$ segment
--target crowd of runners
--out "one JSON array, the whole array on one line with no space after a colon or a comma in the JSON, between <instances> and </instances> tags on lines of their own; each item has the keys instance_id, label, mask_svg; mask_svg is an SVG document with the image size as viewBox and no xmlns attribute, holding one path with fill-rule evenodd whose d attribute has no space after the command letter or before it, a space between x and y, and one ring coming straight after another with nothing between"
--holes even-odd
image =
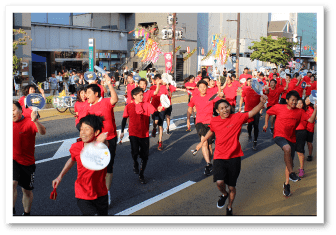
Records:
<instances>
[{"instance_id":1,"label":"crowd of runners","mask_svg":"<svg viewBox=\"0 0 336 235\"><path fill-rule=\"evenodd\" d=\"M218 80L218 76L207 76L200 71L195 78L192 74L184 80L184 85L179 88L167 83L155 69L148 71L146 79L138 77L136 72L123 73L124 81L127 85L125 95L126 99L121 126L120 137L117 134L114 111L118 98L111 76L105 75L102 81L81 82L75 89L77 93L77 101L75 105L76 118L75 125L79 132L79 137L69 150L71 156L52 182L53 189L58 188L67 172L76 164L78 173L75 185L75 195L78 207L83 215L108 215L108 207L111 203L110 191L113 175L113 168L118 139L122 140L127 124L133 163L133 172L139 175L140 184L146 184L145 171L149 157L150 119L152 119L151 137L155 139L158 134L157 150L161 151L165 148L162 140L164 119L167 123L167 134L171 133L169 128L172 106L165 109L160 100L161 95L168 95L171 104L172 92L183 91L188 94L187 123L187 131L191 131L191 117L200 140L197 144L195 152L201 150L205 161L204 175L209 176L213 171L213 180L217 185L221 195L217 203L217 208L223 208L228 198L226 215L232 215L232 207L236 192L236 185L241 169L241 158L243 154L239 140L243 124L247 124L248 141L253 143L253 150L257 150L260 118L265 108L265 122L262 130L271 132L274 142L284 151L285 173L283 191L284 196L290 196L290 180L297 183L304 175L304 162L313 160L313 140L317 109L317 104L313 105L309 98L312 90L317 90L315 77L310 70L304 78L297 72L293 74L285 74L285 78L280 76L275 67L268 76L260 72L250 75L247 67L239 78L235 74L227 73L223 84ZM38 120L39 114L27 107L25 99L28 94L35 93L37 88L44 97L44 90L28 84L23 91L23 95L18 102L13 101L13 214L17 213L15 209L18 185L22 188L24 215L30 215L33 197L35 164L35 139L36 133L43 135L47 132L45 128ZM102 142L108 146L111 158L107 167L97 171L89 170L83 166L80 156L84 146L92 142ZM256 93L251 84L254 78L264 84L263 95ZM296 173L293 167L293 160L296 151L301 165ZM305 159L305 146L307 142L309 153ZM239 103L235 103L238 95L242 96Z\"/></svg>"}]
</instances>

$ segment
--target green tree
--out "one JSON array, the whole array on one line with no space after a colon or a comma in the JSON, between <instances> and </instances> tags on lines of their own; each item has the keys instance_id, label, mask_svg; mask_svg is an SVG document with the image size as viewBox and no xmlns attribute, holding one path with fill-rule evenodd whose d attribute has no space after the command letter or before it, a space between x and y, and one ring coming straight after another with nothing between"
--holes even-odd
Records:
<instances>
[{"instance_id":1,"label":"green tree","mask_svg":"<svg viewBox=\"0 0 336 235\"><path fill-rule=\"evenodd\" d=\"M24 35L22 36L16 40L13 41L13 74L16 74L19 68L20 64L22 60L23 59L19 58L15 55L15 51L17 50L19 45L27 45L28 40L32 40L23 29L17 29L19 30L13 29L13 33L14 39L16 35Z\"/></svg>"},{"instance_id":2,"label":"green tree","mask_svg":"<svg viewBox=\"0 0 336 235\"><path fill-rule=\"evenodd\" d=\"M293 46L298 44L297 43L289 42L287 37L282 37L277 39L273 39L271 38L273 37L270 36L266 37L261 37L259 42L255 41L252 42L254 46L249 46L248 48L253 51L253 52L250 57L252 61L257 59L261 61L273 63L277 66L281 64L286 65L290 59L294 57Z\"/></svg>"}]
</instances>

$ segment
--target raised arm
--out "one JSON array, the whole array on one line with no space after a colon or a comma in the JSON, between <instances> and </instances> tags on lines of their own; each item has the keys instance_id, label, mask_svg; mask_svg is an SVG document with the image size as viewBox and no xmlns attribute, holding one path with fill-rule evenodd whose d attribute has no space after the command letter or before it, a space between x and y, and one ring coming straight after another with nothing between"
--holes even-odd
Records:
<instances>
[{"instance_id":1,"label":"raised arm","mask_svg":"<svg viewBox=\"0 0 336 235\"><path fill-rule=\"evenodd\" d=\"M36 126L38 130L38 133L42 135L45 135L46 133L46 128L40 123L39 122L37 119L38 113L37 115L37 111L33 111L31 115L32 120Z\"/></svg>"},{"instance_id":2,"label":"raised arm","mask_svg":"<svg viewBox=\"0 0 336 235\"><path fill-rule=\"evenodd\" d=\"M317 108L317 104L315 104L314 107L314 111L311 116L308 120L308 122L312 123L316 120Z\"/></svg>"},{"instance_id":3,"label":"raised arm","mask_svg":"<svg viewBox=\"0 0 336 235\"><path fill-rule=\"evenodd\" d=\"M118 97L116 92L113 87L111 83L111 79L109 78L107 74L105 74L104 77L107 84L109 88L111 95L110 102L113 106L114 105L118 102Z\"/></svg>"}]
</instances>

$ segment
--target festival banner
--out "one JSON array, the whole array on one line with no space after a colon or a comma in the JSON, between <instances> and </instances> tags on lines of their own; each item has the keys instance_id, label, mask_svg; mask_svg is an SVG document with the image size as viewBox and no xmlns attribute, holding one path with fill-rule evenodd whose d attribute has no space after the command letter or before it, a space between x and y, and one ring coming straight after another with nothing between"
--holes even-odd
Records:
<instances>
[{"instance_id":1,"label":"festival banner","mask_svg":"<svg viewBox=\"0 0 336 235\"><path fill-rule=\"evenodd\" d=\"M183 61L185 61L196 52L197 48L196 48L192 50L187 56L183 58Z\"/></svg>"},{"instance_id":2,"label":"festival banner","mask_svg":"<svg viewBox=\"0 0 336 235\"><path fill-rule=\"evenodd\" d=\"M172 53L170 52L168 53L164 53L166 73L170 73L170 72L172 69Z\"/></svg>"}]
</instances>

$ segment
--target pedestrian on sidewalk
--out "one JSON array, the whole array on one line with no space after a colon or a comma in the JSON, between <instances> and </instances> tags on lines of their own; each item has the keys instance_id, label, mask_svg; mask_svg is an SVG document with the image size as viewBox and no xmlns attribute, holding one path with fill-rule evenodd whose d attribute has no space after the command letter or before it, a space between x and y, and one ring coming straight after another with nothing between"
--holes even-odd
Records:
<instances>
[{"instance_id":1,"label":"pedestrian on sidewalk","mask_svg":"<svg viewBox=\"0 0 336 235\"><path fill-rule=\"evenodd\" d=\"M302 179L296 175L296 174L293 170L293 160L295 155L296 143L296 135L295 131L300 122L304 121L304 110L296 108L297 103L300 98L298 92L294 90L291 91L286 94L286 100L287 104L277 104L273 106L266 112L265 123L263 130L266 131L268 127L268 121L270 116L275 115L276 117L274 125L274 129L273 138L274 142L284 151L284 159L286 167L285 172L285 182L283 186L283 194L286 196L290 196L290 187L289 180L296 182Z\"/></svg>"},{"instance_id":2,"label":"pedestrian on sidewalk","mask_svg":"<svg viewBox=\"0 0 336 235\"><path fill-rule=\"evenodd\" d=\"M239 140L239 136L241 132L242 125L250 118L254 117L266 103L267 96L261 95L259 104L247 113L232 113L232 107L228 101L222 99L217 101L215 104L216 111L218 112L219 116L211 118L211 120L208 131L196 148L198 151L215 133L216 139L214 157L214 172L213 181L217 183L217 187L222 194L217 203L217 207L220 209L224 207L227 198L230 198L227 207L226 215L233 215L232 205L236 194L236 184L241 168L241 157L244 156ZM226 191L226 185L228 185L229 192Z\"/></svg>"}]
</instances>

